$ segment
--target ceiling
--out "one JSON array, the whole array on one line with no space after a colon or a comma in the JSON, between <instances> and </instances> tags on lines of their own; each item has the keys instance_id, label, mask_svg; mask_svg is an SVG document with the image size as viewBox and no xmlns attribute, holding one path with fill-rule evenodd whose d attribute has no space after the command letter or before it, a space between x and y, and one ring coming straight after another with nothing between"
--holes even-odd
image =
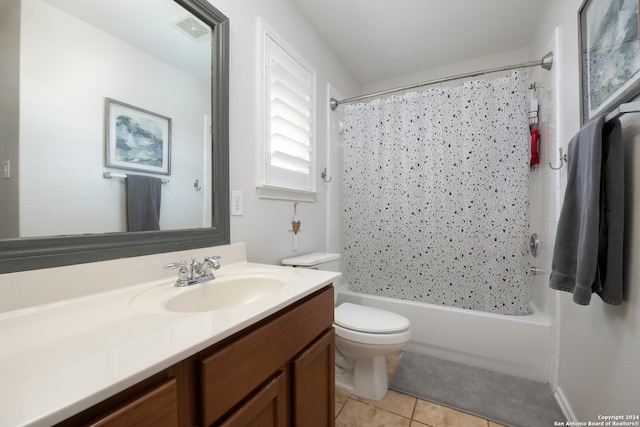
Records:
<instances>
[{"instance_id":1,"label":"ceiling","mask_svg":"<svg viewBox=\"0 0 640 427\"><path fill-rule=\"evenodd\" d=\"M362 85L422 70L438 67L528 46L532 39L547 0L306 0L294 0L355 77Z\"/></svg>"},{"instance_id":2,"label":"ceiling","mask_svg":"<svg viewBox=\"0 0 640 427\"><path fill-rule=\"evenodd\" d=\"M90 0L42 0L52 6L73 16L96 28L112 35L135 47L204 81L209 81L211 77L211 38L209 34L201 39L195 40L181 32L171 23L180 17L187 15L187 11L175 2L167 0Z\"/></svg>"}]
</instances>

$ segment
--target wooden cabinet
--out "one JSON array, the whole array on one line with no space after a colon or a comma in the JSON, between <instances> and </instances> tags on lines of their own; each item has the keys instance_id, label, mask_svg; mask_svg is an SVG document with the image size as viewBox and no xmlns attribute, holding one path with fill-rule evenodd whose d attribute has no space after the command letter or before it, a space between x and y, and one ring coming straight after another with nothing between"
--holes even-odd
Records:
<instances>
[{"instance_id":1,"label":"wooden cabinet","mask_svg":"<svg viewBox=\"0 0 640 427\"><path fill-rule=\"evenodd\" d=\"M323 334L319 339L306 349L294 360L292 369L293 381L293 426L317 427L333 426L335 417L335 401L334 397L335 389L334 380L335 358L334 330L332 329Z\"/></svg>"},{"instance_id":2,"label":"wooden cabinet","mask_svg":"<svg viewBox=\"0 0 640 427\"><path fill-rule=\"evenodd\" d=\"M288 426L288 399L286 375L282 372L280 373L250 397L240 408L235 411L225 420L218 425L221 427L241 427L250 426L273 427L284 427Z\"/></svg>"},{"instance_id":3,"label":"wooden cabinet","mask_svg":"<svg viewBox=\"0 0 640 427\"><path fill-rule=\"evenodd\" d=\"M200 352L60 424L60 426L95 426L106 427L131 426L223 426L227 427L254 426L334 426L334 369L333 288L329 286L308 297Z\"/></svg>"}]
</instances>

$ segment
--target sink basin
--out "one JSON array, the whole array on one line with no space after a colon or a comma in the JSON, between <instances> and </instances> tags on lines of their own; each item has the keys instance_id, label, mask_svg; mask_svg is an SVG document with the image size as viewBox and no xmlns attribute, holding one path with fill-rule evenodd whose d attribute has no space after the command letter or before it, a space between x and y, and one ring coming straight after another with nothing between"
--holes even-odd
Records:
<instances>
[{"instance_id":1,"label":"sink basin","mask_svg":"<svg viewBox=\"0 0 640 427\"><path fill-rule=\"evenodd\" d=\"M298 274L293 270L246 269L218 273L214 280L186 287L176 287L173 283L160 285L147 290L135 296L130 303L131 307L153 312L196 313L228 309L249 304L266 299L283 291L298 278Z\"/></svg>"},{"instance_id":2,"label":"sink basin","mask_svg":"<svg viewBox=\"0 0 640 427\"><path fill-rule=\"evenodd\" d=\"M164 303L164 308L169 311L176 312L199 312L223 309L246 304L265 298L283 289L285 285L283 281L271 278L240 278L216 283L215 280L202 284L196 288L190 289L170 299Z\"/></svg>"}]
</instances>

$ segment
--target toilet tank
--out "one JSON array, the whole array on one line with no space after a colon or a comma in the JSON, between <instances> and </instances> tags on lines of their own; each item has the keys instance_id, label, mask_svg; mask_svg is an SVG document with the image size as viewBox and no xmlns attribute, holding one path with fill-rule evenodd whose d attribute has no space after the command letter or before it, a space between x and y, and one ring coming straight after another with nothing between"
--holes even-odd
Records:
<instances>
[{"instance_id":1,"label":"toilet tank","mask_svg":"<svg viewBox=\"0 0 640 427\"><path fill-rule=\"evenodd\" d=\"M283 265L301 268L308 268L326 271L333 271L340 272L340 253L320 253L318 252L285 259L281 260Z\"/></svg>"}]
</instances>

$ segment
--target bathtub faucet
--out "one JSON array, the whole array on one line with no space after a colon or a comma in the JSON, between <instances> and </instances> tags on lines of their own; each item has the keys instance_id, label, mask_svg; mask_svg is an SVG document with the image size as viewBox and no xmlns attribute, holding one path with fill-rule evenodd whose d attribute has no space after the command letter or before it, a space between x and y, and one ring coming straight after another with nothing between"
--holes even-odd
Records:
<instances>
[{"instance_id":1,"label":"bathtub faucet","mask_svg":"<svg viewBox=\"0 0 640 427\"><path fill-rule=\"evenodd\" d=\"M170 263L163 268L172 269L179 268L178 278L174 286L184 287L208 281L215 279L213 272L221 267L219 260L220 256L214 255L216 256L206 257L202 263L195 260L193 257L189 266L184 260L178 263Z\"/></svg>"},{"instance_id":2,"label":"bathtub faucet","mask_svg":"<svg viewBox=\"0 0 640 427\"><path fill-rule=\"evenodd\" d=\"M546 273L546 271L542 269L535 267L531 266L533 267L530 267L530 273L533 275L538 275Z\"/></svg>"}]
</instances>

